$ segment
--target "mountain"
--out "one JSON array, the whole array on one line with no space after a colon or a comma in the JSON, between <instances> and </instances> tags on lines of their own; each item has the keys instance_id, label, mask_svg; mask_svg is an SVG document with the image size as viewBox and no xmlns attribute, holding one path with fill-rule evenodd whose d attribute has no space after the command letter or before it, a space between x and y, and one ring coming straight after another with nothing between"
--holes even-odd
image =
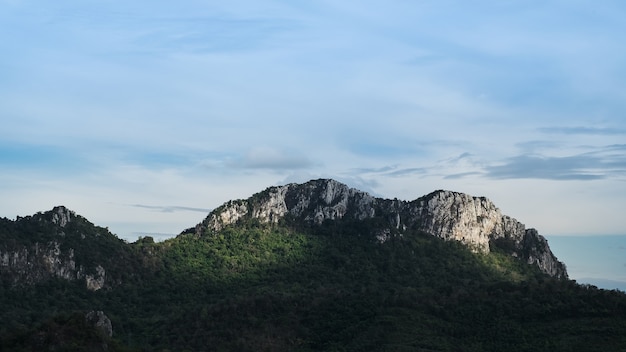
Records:
<instances>
[{"instance_id":1,"label":"mountain","mask_svg":"<svg viewBox=\"0 0 626 352\"><path fill-rule=\"evenodd\" d=\"M96 291L124 279L127 266L135 260L130 250L124 242L104 228L96 226L86 219L63 206L57 206L50 211L18 218L14 221L4 218L0 219L0 274L3 281L15 284L25 284L30 285L56 278L82 281L88 290Z\"/></svg>"},{"instance_id":2,"label":"mountain","mask_svg":"<svg viewBox=\"0 0 626 352\"><path fill-rule=\"evenodd\" d=\"M332 180L314 180L306 183L272 187L243 200L230 201L210 213L201 223L164 242L156 243L148 236L130 244L64 207L12 220L0 218L0 351L65 350L82 351L364 351L576 351L626 350L626 294L568 281L565 266L554 257L542 235L500 212L488 199L447 191L437 191L412 201L380 199Z\"/></svg>"},{"instance_id":3,"label":"mountain","mask_svg":"<svg viewBox=\"0 0 626 352\"><path fill-rule=\"evenodd\" d=\"M483 197L475 197L461 193L439 190L410 202L377 198L331 179L320 179L301 184L290 184L283 186L271 187L245 200L238 200L229 202L212 212L204 221L195 228L195 232L199 235L208 231L214 233L243 219L255 219L264 223L277 223L286 217L312 224L319 225L326 221L361 221L367 219L378 219L380 226L372 230L381 243L391 236L402 236L406 231L423 232L447 240L456 240L479 252L488 253L493 246L505 249L511 255L529 263L537 265L542 271L552 276L567 278L566 267L552 253L545 238L534 229L525 229L525 225L510 217L502 214L491 201Z\"/></svg>"}]
</instances>

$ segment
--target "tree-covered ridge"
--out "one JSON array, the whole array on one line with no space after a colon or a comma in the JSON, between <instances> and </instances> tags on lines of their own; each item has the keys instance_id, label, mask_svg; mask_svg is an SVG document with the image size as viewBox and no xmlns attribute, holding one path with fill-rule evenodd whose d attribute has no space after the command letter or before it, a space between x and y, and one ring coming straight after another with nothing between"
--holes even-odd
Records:
<instances>
[{"instance_id":1,"label":"tree-covered ridge","mask_svg":"<svg viewBox=\"0 0 626 352\"><path fill-rule=\"evenodd\" d=\"M4 285L0 291L0 350L28 350L40 332L53 321L66 337L71 328L58 327L60 317L73 312L104 311L112 322L114 332L108 350L271 351L497 351L576 350L597 351L618 350L626 346L626 296L622 293L578 285L572 281L552 278L499 250L486 254L473 253L460 243L446 241L418 232L394 235L382 243L373 236L380 225L377 220L346 222L326 221L319 227L288 220L275 224L262 224L256 221L243 221L215 233L188 233L158 244L146 237L132 244L119 243L136 261L128 266L128 278L107 289L91 292L77 282L52 280L29 287Z\"/></svg>"},{"instance_id":2,"label":"tree-covered ridge","mask_svg":"<svg viewBox=\"0 0 626 352\"><path fill-rule=\"evenodd\" d=\"M263 223L277 223L288 218L304 224L319 225L328 220L339 222L364 221L374 221L378 227L378 237L383 241L392 231L401 235L406 231L426 233L443 239L461 242L473 250L486 253L490 251L492 246L498 246L504 243L510 246L509 254L538 267L544 272L556 277L567 277L566 267L552 253L545 239L535 229L526 229L525 225L503 213L488 199L457 192L440 190L411 201L378 198L331 179L318 179L304 183L270 187L246 199L230 201L214 210L196 227L187 231L199 236L218 232L230 225L253 220Z\"/></svg>"},{"instance_id":3,"label":"tree-covered ridge","mask_svg":"<svg viewBox=\"0 0 626 352\"><path fill-rule=\"evenodd\" d=\"M128 279L128 274L134 272L128 267L136 267L139 259L134 255L131 247L127 243L111 233L107 228L97 226L66 208L59 206L49 211L11 220L4 218L0 218L0 279L15 284L31 284L57 277L68 279L84 279L88 276L95 277L100 269L106 287Z\"/></svg>"},{"instance_id":4,"label":"tree-covered ridge","mask_svg":"<svg viewBox=\"0 0 626 352\"><path fill-rule=\"evenodd\" d=\"M562 275L547 275L549 264L564 274L565 270L551 253L544 238L498 211L488 200L448 191L437 191L411 202L375 198L331 180L315 180L302 185L271 187L245 200L230 201L214 210L205 221L164 242L156 243L148 236L130 244L63 207L15 220L0 219L0 351L58 350L161 351L171 350L208 351L527 351L619 350L626 348L626 294L579 285ZM475 251L463 242L446 240L459 221L464 221L459 231L475 232L472 225L494 230L486 251ZM112 323L113 337L100 336L81 319L93 311L103 311Z\"/></svg>"}]
</instances>

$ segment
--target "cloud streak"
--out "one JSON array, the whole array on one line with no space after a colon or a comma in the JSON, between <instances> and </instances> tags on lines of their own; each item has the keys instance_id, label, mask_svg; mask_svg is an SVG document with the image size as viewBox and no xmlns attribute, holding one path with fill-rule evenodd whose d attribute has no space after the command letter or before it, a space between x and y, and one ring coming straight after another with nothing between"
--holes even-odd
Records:
<instances>
[{"instance_id":1,"label":"cloud streak","mask_svg":"<svg viewBox=\"0 0 626 352\"><path fill-rule=\"evenodd\" d=\"M162 205L153 205L137 204L133 204L130 206L137 208L145 209L157 212L168 213L181 212L199 212L207 214L211 212L213 209L203 208L199 208L182 206Z\"/></svg>"},{"instance_id":2,"label":"cloud streak","mask_svg":"<svg viewBox=\"0 0 626 352\"><path fill-rule=\"evenodd\" d=\"M225 166L234 169L259 169L279 171L307 169L315 165L306 155L293 151L289 151L266 147L254 147L242 156L237 158L232 159L225 161Z\"/></svg>"},{"instance_id":3,"label":"cloud streak","mask_svg":"<svg viewBox=\"0 0 626 352\"><path fill-rule=\"evenodd\" d=\"M524 154L505 159L501 163L485 166L485 177L496 179L520 179L524 178L554 180L581 180L585 181L598 180L613 177L626 178L626 154L623 153L626 149L623 145L611 145L592 149L590 152L568 156L548 156L532 154Z\"/></svg>"},{"instance_id":4,"label":"cloud streak","mask_svg":"<svg viewBox=\"0 0 626 352\"><path fill-rule=\"evenodd\" d=\"M558 180L598 180L606 178L606 174L597 169L598 160L585 156L559 157L549 157L530 155L523 155L509 158L501 164L486 167L486 176L495 179L535 179Z\"/></svg>"},{"instance_id":5,"label":"cloud streak","mask_svg":"<svg viewBox=\"0 0 626 352\"><path fill-rule=\"evenodd\" d=\"M576 127L547 127L539 128L538 130L543 133L550 134L575 135L605 135L609 136L622 135L626 135L626 129L614 128L603 128L583 126L578 126Z\"/></svg>"}]
</instances>

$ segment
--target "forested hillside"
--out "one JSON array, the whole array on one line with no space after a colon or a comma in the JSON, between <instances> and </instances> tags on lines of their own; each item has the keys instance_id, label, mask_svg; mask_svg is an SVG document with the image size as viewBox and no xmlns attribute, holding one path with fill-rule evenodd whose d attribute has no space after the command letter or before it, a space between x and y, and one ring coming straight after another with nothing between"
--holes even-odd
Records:
<instances>
[{"instance_id":1,"label":"forested hillside","mask_svg":"<svg viewBox=\"0 0 626 352\"><path fill-rule=\"evenodd\" d=\"M488 253L473 251L462 242L445 240L420 231L390 232L383 242L377 235L387 225L386 218L326 220L316 225L288 216L267 224L254 218L242 219L217 231L200 227L186 231L175 238L157 244L149 236L129 244L73 213L68 216L69 221L53 221L55 211L13 221L2 219L2 255L10 258L2 262L0 294L0 351L83 351L464 351L626 351L626 294L604 290L548 275L539 268L510 255L510 249L493 246ZM52 242L59 243L59 261L73 252L74 268L107 268L103 285L94 290L78 270L70 278L62 275L39 275L37 280L24 280L12 274L10 254L28 252ZM86 317L100 310L110 321L112 334ZM96 254L101 247L106 253Z\"/></svg>"}]
</instances>

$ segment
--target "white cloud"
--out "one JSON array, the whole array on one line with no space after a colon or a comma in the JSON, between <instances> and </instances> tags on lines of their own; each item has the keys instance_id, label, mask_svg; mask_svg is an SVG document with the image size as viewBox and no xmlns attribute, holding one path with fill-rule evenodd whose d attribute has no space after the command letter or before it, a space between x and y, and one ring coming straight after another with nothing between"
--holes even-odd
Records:
<instances>
[{"instance_id":1,"label":"white cloud","mask_svg":"<svg viewBox=\"0 0 626 352\"><path fill-rule=\"evenodd\" d=\"M295 151L291 151L279 150L275 148L265 147L253 147L244 156L226 162L227 167L247 169L262 169L278 171L300 169L306 169L312 167L313 163L304 155Z\"/></svg>"}]
</instances>

